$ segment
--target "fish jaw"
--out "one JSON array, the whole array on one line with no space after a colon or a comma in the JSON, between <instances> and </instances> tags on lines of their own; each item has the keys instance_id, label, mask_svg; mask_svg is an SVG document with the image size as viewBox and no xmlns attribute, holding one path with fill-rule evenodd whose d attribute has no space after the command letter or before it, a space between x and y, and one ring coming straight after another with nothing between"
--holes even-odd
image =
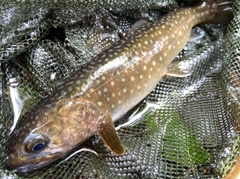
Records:
<instances>
[{"instance_id":1,"label":"fish jaw","mask_svg":"<svg viewBox=\"0 0 240 179\"><path fill-rule=\"evenodd\" d=\"M60 158L64 155L66 155L67 154L63 152L67 152L62 148L60 148L56 150L51 150L51 151L38 154L34 156L29 156L27 155L19 157L19 154L17 153L11 153L7 158L7 163L10 167L15 169L18 172L26 173L37 169L46 166L56 160ZM45 160L42 160L43 156Z\"/></svg>"},{"instance_id":2,"label":"fish jaw","mask_svg":"<svg viewBox=\"0 0 240 179\"><path fill-rule=\"evenodd\" d=\"M36 116L44 115L40 117L46 119L38 122L35 126L31 126L31 130L27 131L25 125L22 125L18 130L14 132L9 142L8 152L7 163L11 168L15 169L20 172L28 172L36 169L41 168L57 160L65 155L74 148L82 143L94 134L98 129L100 121L100 113L99 109L92 104L86 101L79 100L75 100L61 99L55 107L51 106L48 111L41 108L42 109L37 111ZM44 143L44 148L38 151L32 150L35 144L39 144L38 140L40 143Z\"/></svg>"}]
</instances>

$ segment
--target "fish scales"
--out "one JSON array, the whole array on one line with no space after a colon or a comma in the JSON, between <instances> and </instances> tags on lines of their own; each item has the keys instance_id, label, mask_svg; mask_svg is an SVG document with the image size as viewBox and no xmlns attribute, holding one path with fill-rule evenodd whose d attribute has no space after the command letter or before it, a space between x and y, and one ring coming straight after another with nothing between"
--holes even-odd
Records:
<instances>
[{"instance_id":1,"label":"fish scales","mask_svg":"<svg viewBox=\"0 0 240 179\"><path fill-rule=\"evenodd\" d=\"M70 94L75 98L83 98L91 101L99 106L106 111L110 111L113 121L114 121L134 106L150 93L167 71L168 66L184 47L189 38L192 27L201 22L207 21L206 16L211 19L211 15L209 16L211 8L209 7L201 7L191 8L172 13L151 24L143 26L135 32L127 36L93 60L93 62L83 67L89 73L85 75L89 78L86 82L83 78L81 94L76 86L76 94ZM79 80L82 70L80 70L73 81Z\"/></svg>"},{"instance_id":2,"label":"fish scales","mask_svg":"<svg viewBox=\"0 0 240 179\"><path fill-rule=\"evenodd\" d=\"M231 1L218 2L213 3L204 3L200 5L190 8L181 9L167 15L151 24L146 24L127 35L121 40L86 64L67 78L64 81L58 88L35 109L29 114L25 115L13 133L10 142L8 150L8 163L11 167L16 169L21 172L25 172L37 169L48 164L62 156L67 152L81 143L97 132L110 150L115 154L120 155L124 154L125 150L121 143L113 126L113 122L132 108L148 95L167 72L169 65L182 49L188 41L192 27L197 24L209 22L218 23L221 14L226 16L226 22L230 20L232 15L228 12L231 6Z\"/></svg>"}]
</instances>

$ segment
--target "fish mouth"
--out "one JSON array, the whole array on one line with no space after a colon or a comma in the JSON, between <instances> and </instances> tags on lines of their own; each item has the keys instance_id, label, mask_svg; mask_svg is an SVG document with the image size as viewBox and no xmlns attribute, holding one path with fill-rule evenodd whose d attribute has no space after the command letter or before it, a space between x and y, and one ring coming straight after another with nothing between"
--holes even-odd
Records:
<instances>
[{"instance_id":1,"label":"fish mouth","mask_svg":"<svg viewBox=\"0 0 240 179\"><path fill-rule=\"evenodd\" d=\"M17 172L26 173L31 171L36 170L45 166L49 164L50 163L40 162L37 164L29 164L22 166L18 167L14 167L14 168Z\"/></svg>"},{"instance_id":2,"label":"fish mouth","mask_svg":"<svg viewBox=\"0 0 240 179\"><path fill-rule=\"evenodd\" d=\"M37 155L25 157L17 157L13 155L10 154L7 158L7 163L10 167L18 172L24 173L39 169L46 166L55 161L63 156L63 153L59 152L55 153L50 153L41 153Z\"/></svg>"}]
</instances>

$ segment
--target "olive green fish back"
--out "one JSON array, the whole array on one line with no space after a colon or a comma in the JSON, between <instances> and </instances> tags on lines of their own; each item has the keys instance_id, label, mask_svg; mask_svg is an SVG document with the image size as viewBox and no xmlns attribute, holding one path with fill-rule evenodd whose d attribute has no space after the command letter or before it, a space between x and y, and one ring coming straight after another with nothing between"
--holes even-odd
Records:
<instances>
[{"instance_id":1,"label":"olive green fish back","mask_svg":"<svg viewBox=\"0 0 240 179\"><path fill-rule=\"evenodd\" d=\"M119 136L127 150L126 154L122 156L116 156L109 152L97 134L91 138L71 153L77 152L74 156L69 155L45 168L26 174L19 174L9 168L6 163L6 149L9 137L9 133L18 115L26 113L50 93L62 80L79 67L88 62L99 53L127 34L133 24L137 21L142 19L151 22L183 5L189 6L198 2L166 0L156 1L135 0L121 1L109 1L103 0L94 2L86 0L68 1L59 0L34 2L27 0L2 0L0 4L0 59L1 63L0 124L0 141L1 145L0 154L0 177L26 178L113 178L216 178L225 175L232 166L240 149L240 139L239 135L240 127L239 113L240 89L240 42L239 38L240 20L240 5L239 1L234 1L233 8L234 18L228 26L212 25L199 25L196 29L204 35L200 38L189 42L175 60L180 60L190 65L192 69L191 75L184 78L164 77L146 99L125 115L115 123ZM91 149L80 152L77 151L83 148ZM95 151L97 155L89 150Z\"/></svg>"}]
</instances>

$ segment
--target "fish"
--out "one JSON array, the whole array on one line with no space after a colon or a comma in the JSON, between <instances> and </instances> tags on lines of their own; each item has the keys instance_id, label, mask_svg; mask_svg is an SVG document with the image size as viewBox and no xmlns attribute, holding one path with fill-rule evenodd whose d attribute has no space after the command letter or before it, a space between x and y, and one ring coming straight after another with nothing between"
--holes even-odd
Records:
<instances>
[{"instance_id":1,"label":"fish","mask_svg":"<svg viewBox=\"0 0 240 179\"><path fill-rule=\"evenodd\" d=\"M196 25L202 23L220 23L227 24L232 18L232 2L228 0L221 1L217 1L204 1L199 4L192 7L182 8L168 14L152 23L146 23L134 30L110 47L101 53L67 77L63 81L53 92L31 111L22 115L8 142L7 157L7 163L11 168L21 172L27 172L41 168L64 156L78 146L95 134L98 133L107 148L115 155L125 155L126 149L120 139L114 126L114 122L144 99L155 87L165 74L177 74L176 69L173 73L169 67L174 58L180 53L189 39L191 33L191 29Z\"/></svg>"}]
</instances>

